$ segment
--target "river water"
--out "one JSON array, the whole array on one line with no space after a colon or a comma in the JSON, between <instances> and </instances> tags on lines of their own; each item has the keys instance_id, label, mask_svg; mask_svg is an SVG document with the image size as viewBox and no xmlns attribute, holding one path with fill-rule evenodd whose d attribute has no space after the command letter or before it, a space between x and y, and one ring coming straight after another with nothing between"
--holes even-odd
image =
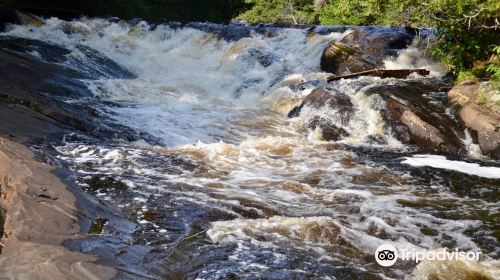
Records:
<instances>
[{"instance_id":1,"label":"river water","mask_svg":"<svg viewBox=\"0 0 500 280\"><path fill-rule=\"evenodd\" d=\"M304 29L274 28L266 33L252 31L248 37L229 39L195 28L166 25L151 26L143 21L133 25L117 20L89 19L67 22L52 18L39 27L27 25L12 26L3 36L30 38L59 45L71 51L62 64L73 69L99 74L100 79L84 80L93 98L68 98L65 102L89 105L110 122L127 127L144 136L141 140L131 142L123 139L97 139L81 135L68 135L63 143L55 146L54 160L75 172L74 181L105 205L127 214L136 225L129 239L110 221L104 223L102 235L122 249L121 254L142 256L134 265L120 264L127 278L178 279L492 279L500 277L499 206L500 164L483 157L471 143L469 156L462 158L415 154L413 148L402 144L384 126L379 110L385 106L382 99L364 93L370 87L398 83L396 79L368 77L333 82L333 87L349 96L356 110L348 124L336 119L336 112L304 107L299 117L287 118L288 112L316 87L326 84L327 73L319 71L319 58L327 43L342 38L343 33L313 32ZM394 267L384 268L375 263L373 255L378 246L386 243L408 250L436 250L443 248L483 252L480 263L452 261L446 263L424 262L417 266L412 262L398 262ZM424 67L431 70L431 78L412 76L408 80L423 81L440 80L444 72L439 65L424 58L416 48L411 47L385 62L388 68ZM319 114L339 124L351 135L336 142L321 141L317 131L309 131L305 124L309 118ZM96 50L133 74L133 79L114 78L82 46ZM30 54L43 59L34 49ZM383 141L372 141L374 135Z\"/></svg>"}]
</instances>

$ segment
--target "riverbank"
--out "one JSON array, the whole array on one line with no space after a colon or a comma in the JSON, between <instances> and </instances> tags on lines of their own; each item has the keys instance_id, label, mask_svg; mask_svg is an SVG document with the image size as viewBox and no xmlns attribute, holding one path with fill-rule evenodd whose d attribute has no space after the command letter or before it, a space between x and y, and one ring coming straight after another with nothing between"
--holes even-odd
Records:
<instances>
[{"instance_id":1,"label":"riverbank","mask_svg":"<svg viewBox=\"0 0 500 280\"><path fill-rule=\"evenodd\" d=\"M260 26L203 24L159 25L87 17L69 22L53 18L35 24L36 20L13 26L0 35L0 116L7 121L0 125L0 135L7 141L4 170L20 165L27 173L6 171L17 186L8 197L27 197L28 204L15 204L7 199L7 232L24 225L23 220L43 223L46 213L55 227L35 224L27 229L51 233L49 238L37 233L14 233L33 246L22 250L24 258L2 259L5 267L36 278L28 269L38 265L38 251L49 250L58 256L46 259L49 271L56 279L69 270L67 278L86 277L129 279L168 279L287 278L302 279L336 277L341 278L400 279L413 273L424 279L439 275L446 279L461 279L464 274L490 280L498 263L496 200L499 164L487 157L470 158L470 147L477 147L475 139L464 144L465 129L446 101L450 83L438 66L413 45L415 34L408 29L383 27L298 29ZM376 264L372 255L378 245L389 243L404 249L431 250L442 248L482 251L485 257L474 270L460 263L417 269L416 264L402 261L389 270ZM425 68L432 72L426 77L414 74L406 78L359 77L328 82L329 74L319 69L324 48L339 40L365 47L346 56L345 70L351 69L354 61L364 67ZM15 216L15 209L26 212L26 216ZM293 115L288 110L302 103ZM7 243L22 239L6 239Z\"/></svg>"},{"instance_id":2,"label":"riverbank","mask_svg":"<svg viewBox=\"0 0 500 280\"><path fill-rule=\"evenodd\" d=\"M79 237L81 230L79 223L79 213L75 197L58 177L54 175L54 167L40 162L29 148L21 144L4 138L0 138L0 169L1 187L0 206L5 214L4 220L3 235L1 239L2 249L0 256L0 279L110 279L117 274L112 268L97 264L99 257L71 251L63 245L65 241Z\"/></svg>"},{"instance_id":3,"label":"riverbank","mask_svg":"<svg viewBox=\"0 0 500 280\"><path fill-rule=\"evenodd\" d=\"M109 279L118 273L115 269L99 264L103 260L95 253L81 253L79 248L70 248L69 243L85 238L97 213L103 213L102 209L92 204L91 198L87 197L79 188L74 187L65 179L71 176L71 172L65 168L47 164L46 153L51 143L60 143L66 135L80 131L100 133L90 122L89 111L61 102L61 96L68 94L85 94L85 87L78 80L82 75L54 63L65 54L64 50L51 45L38 45L32 41L16 40L1 38L0 43L0 121L0 202L1 226L0 279ZM48 61L43 61L24 52L25 48L37 48Z\"/></svg>"}]
</instances>

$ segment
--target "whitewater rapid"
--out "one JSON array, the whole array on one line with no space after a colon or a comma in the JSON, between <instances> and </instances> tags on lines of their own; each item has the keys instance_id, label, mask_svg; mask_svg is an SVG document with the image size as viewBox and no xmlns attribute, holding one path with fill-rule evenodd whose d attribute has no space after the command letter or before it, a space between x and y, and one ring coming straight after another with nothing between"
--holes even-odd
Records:
<instances>
[{"instance_id":1,"label":"whitewater rapid","mask_svg":"<svg viewBox=\"0 0 500 280\"><path fill-rule=\"evenodd\" d=\"M70 50L64 65L73 69L101 75L99 79L83 80L97 102L86 100L67 100L88 104L114 122L152 137L130 143L118 138L100 142L68 139L64 145L57 146L58 158L77 173L75 180L83 189L95 192L97 197L133 214L143 233L154 234L164 250L173 250L188 237L204 238L193 243L185 253L204 266L195 272L198 279L222 279L234 273L249 278L265 273L270 277L277 271L300 278L334 279L332 275L351 277L403 278L413 273L415 278L441 273L442 268L424 264L415 269L402 265L389 272L378 268L370 257L378 246L385 243L408 249L436 249L448 246L468 250L485 250L485 260L476 266L487 275L499 270L498 247L480 243L472 231L491 239L491 227L483 229L490 220L482 220L475 214L498 213L498 203L482 198L492 191L489 181L471 195L457 195L453 184L441 178L448 176L433 169L434 182L418 171L406 169L404 165L438 167L493 179L498 177L499 167L483 167L477 164L451 161L435 156L408 156L409 149L384 128L380 111L385 105L382 99L364 94L372 85L392 85L398 80L372 77L337 81L334 86L349 97L356 110L352 119L341 126L351 135L335 143L324 141L305 125L312 116L321 116L341 125L336 111L304 107L299 118L286 118L287 113L315 88L326 84L327 74L319 70L319 59L327 43L341 38L346 34L333 32L325 35L302 29L275 28L271 35L255 33L237 40L226 40L215 34L188 27L173 27L167 24L154 26L142 22L132 25L122 21L99 19L83 19L67 22L51 17L40 27L16 25L1 35L28 38L60 45ZM434 78L444 73L438 64L423 58L417 48L411 47L385 62L389 69L426 67ZM86 46L98 51L132 73L134 78L114 78L106 75L106 69L94 61L78 46ZM111 190L92 190L96 180L118 182ZM364 157L364 148L390 154L376 158ZM202 256L213 250L225 257L213 261ZM126 188L133 195L129 200L121 198L117 187ZM380 144L369 142L370 136L383 137ZM462 266L453 264L454 272L461 273ZM422 79L413 75L409 79ZM449 208L440 207L444 202Z\"/></svg>"}]
</instances>

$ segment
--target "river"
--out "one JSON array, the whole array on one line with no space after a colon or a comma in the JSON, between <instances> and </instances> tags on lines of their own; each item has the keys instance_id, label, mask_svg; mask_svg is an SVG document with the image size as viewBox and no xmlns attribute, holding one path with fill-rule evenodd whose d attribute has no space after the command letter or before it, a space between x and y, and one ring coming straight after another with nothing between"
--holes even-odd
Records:
<instances>
[{"instance_id":1,"label":"river","mask_svg":"<svg viewBox=\"0 0 500 280\"><path fill-rule=\"evenodd\" d=\"M4 38L26 38L58 45L70 51L58 64L99 78L83 80L92 97L66 96L64 102L93 108L100 117L94 121L128 128L141 135L140 139L98 138L82 134L67 135L62 143L52 143L47 160L74 171L72 180L107 208L126 214L132 226L125 228L108 217L102 220L99 244L119 252L115 257L125 279L146 278L159 279L490 279L485 276L500 277L499 206L500 164L481 155L470 141L467 156L451 158L440 155L422 155L400 142L384 126L380 111L385 106L383 100L367 93L370 88L396 84L399 80L368 77L333 82L330 86L349 97L356 111L348 123L338 119L338 112L304 107L298 117L288 118L287 113L317 86L326 86L328 74L319 70L319 59L327 43L342 38L344 32L316 32L307 29L283 28L252 29L247 36L228 38L212 32L169 24L153 26L143 22L132 24L117 20L83 19L68 22L51 17L40 26L14 25L0 35ZM372 257L378 246L387 242L400 249L416 250L459 249L465 251L481 251L483 255L479 263L448 262L444 265L403 261L390 268L380 267ZM430 77L411 76L407 79L421 83L446 82L440 65L424 57L416 47L409 47L385 62L388 69L425 67L431 71ZM350 133L339 141L323 141L316 131L307 129L307 120L318 114L333 121ZM131 77L118 77L98 59L103 55L131 73ZM83 243L81 250L98 254L91 242ZM27 54L41 60L47 59L34 48Z\"/></svg>"}]
</instances>

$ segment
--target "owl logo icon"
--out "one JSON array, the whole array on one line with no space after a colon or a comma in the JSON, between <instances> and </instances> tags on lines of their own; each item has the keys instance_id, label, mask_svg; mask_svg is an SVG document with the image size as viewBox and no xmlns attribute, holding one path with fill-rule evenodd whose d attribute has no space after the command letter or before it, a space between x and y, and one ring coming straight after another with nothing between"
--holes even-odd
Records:
<instances>
[{"instance_id":1,"label":"owl logo icon","mask_svg":"<svg viewBox=\"0 0 500 280\"><path fill-rule=\"evenodd\" d=\"M375 255L375 259L379 265L386 267L387 267L391 266L395 264L397 260L397 251L395 247L393 245L389 244L384 244L380 246L376 249Z\"/></svg>"}]
</instances>

